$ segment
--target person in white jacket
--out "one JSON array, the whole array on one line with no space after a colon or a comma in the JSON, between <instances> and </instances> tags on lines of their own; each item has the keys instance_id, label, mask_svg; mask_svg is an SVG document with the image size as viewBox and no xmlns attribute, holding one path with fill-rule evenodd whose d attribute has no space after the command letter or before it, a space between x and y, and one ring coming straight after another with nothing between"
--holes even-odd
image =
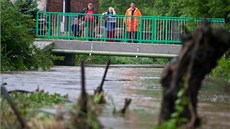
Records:
<instances>
[{"instance_id":1,"label":"person in white jacket","mask_svg":"<svg viewBox=\"0 0 230 129\"><path fill-rule=\"evenodd\" d=\"M116 21L115 13L116 15L116 13L113 7L109 7L108 11L103 13L102 14L105 21L106 37L107 38L115 38ZM107 40L107 42L112 42L115 40L111 39L113 40Z\"/></svg>"}]
</instances>

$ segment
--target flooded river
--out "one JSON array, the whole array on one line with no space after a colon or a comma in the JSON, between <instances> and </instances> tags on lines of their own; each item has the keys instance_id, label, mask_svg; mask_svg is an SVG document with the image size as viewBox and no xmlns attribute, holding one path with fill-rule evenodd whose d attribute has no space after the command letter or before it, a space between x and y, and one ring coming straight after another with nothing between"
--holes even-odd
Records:
<instances>
[{"instance_id":1,"label":"flooded river","mask_svg":"<svg viewBox=\"0 0 230 129\"><path fill-rule=\"evenodd\" d=\"M125 98L132 98L132 102L130 106L130 110L126 117L118 116L114 116L111 112L111 105L106 107L104 113L100 116L100 120L106 128L121 129L149 129L157 124L157 119L159 112L161 97L161 89L159 81L162 70L161 68L144 68L112 67L109 69L104 88L108 101L113 100L116 105L116 108L119 109L123 106ZM50 71L42 72L13 72L0 74L3 81L8 83L7 87L8 90L19 89L34 91L38 86L48 92L53 93L68 94L71 100L76 100L80 93L80 67L63 67L55 66ZM202 119L202 126L200 129L230 129L230 85L222 80L208 78L204 81L202 89L199 96L198 112ZM99 85L104 72L104 67L86 67L86 87L88 92L92 94L94 89Z\"/></svg>"}]
</instances>

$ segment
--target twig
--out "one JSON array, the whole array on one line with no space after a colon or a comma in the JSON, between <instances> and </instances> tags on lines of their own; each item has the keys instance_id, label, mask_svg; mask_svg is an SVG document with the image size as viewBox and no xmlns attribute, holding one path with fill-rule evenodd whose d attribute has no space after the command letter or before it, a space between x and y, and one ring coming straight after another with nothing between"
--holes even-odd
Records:
<instances>
[{"instance_id":1,"label":"twig","mask_svg":"<svg viewBox=\"0 0 230 129\"><path fill-rule=\"evenodd\" d=\"M125 101L124 106L120 111L120 113L125 114L130 104L132 99L125 98Z\"/></svg>"},{"instance_id":2,"label":"twig","mask_svg":"<svg viewBox=\"0 0 230 129\"><path fill-rule=\"evenodd\" d=\"M26 93L24 94L35 93L32 91L20 90L12 90L7 92L9 93L7 94L16 93Z\"/></svg>"},{"instance_id":3,"label":"twig","mask_svg":"<svg viewBox=\"0 0 230 129\"><path fill-rule=\"evenodd\" d=\"M197 114L195 112L191 102L190 101L188 106L190 111L191 116L191 120L187 123L187 129L193 129L195 124L195 122L197 118Z\"/></svg>"},{"instance_id":4,"label":"twig","mask_svg":"<svg viewBox=\"0 0 230 129\"><path fill-rule=\"evenodd\" d=\"M103 91L103 87L105 80L109 67L111 63L111 61L110 59L107 63L107 64L103 77L101 82L98 88L97 89L98 91L97 92L99 93Z\"/></svg>"},{"instance_id":5,"label":"twig","mask_svg":"<svg viewBox=\"0 0 230 129\"><path fill-rule=\"evenodd\" d=\"M21 114L16 108L13 102L13 101L9 95L7 90L2 84L1 86L1 94L5 97L9 104L12 109L17 117L21 125L21 128L24 129L26 127L26 123Z\"/></svg>"},{"instance_id":6,"label":"twig","mask_svg":"<svg viewBox=\"0 0 230 129\"><path fill-rule=\"evenodd\" d=\"M86 114L87 110L87 95L85 87L85 68L84 70L85 66L84 61L82 61L81 64L81 83L82 89L81 96L80 100L81 98L81 111L85 112Z\"/></svg>"}]
</instances>

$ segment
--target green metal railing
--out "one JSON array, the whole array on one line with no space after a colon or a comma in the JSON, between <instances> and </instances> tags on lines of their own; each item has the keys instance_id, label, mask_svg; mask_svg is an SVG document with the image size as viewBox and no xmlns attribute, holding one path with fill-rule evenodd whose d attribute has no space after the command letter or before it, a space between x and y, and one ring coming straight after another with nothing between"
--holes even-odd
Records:
<instances>
[{"instance_id":1,"label":"green metal railing","mask_svg":"<svg viewBox=\"0 0 230 129\"><path fill-rule=\"evenodd\" d=\"M105 21L105 17L100 14L95 14L91 15L76 13L49 12L37 12L36 25L36 36L41 38L56 39L62 39L94 40L107 41L111 40L119 42L133 42L135 41L141 43L180 43L180 35L184 33L185 29L184 26L193 26L194 28L199 25L202 19L195 19L183 17L173 17L151 16L129 17L122 15L115 15L115 20L115 24L114 37L107 37L108 32L105 26ZM137 27L138 31L136 33L136 36L133 32L130 39L128 35L127 30L127 23L135 19L138 26ZM224 27L224 18L206 18L211 23L212 27ZM85 17L92 18L94 22L90 22L90 20L84 20ZM75 26L77 23L78 27Z\"/></svg>"}]
</instances>

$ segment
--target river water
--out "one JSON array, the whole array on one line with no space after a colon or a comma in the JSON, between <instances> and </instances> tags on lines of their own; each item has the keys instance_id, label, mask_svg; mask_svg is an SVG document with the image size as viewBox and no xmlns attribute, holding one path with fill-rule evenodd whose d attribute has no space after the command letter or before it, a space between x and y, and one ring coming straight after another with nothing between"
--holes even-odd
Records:
<instances>
[{"instance_id":1,"label":"river water","mask_svg":"<svg viewBox=\"0 0 230 129\"><path fill-rule=\"evenodd\" d=\"M153 127L157 124L157 118L160 110L161 92L159 81L162 70L161 68L142 68L120 67L111 67L108 72L105 84L104 85L104 90L109 103L113 100L116 105L116 109L119 109L123 106L125 98L132 98L132 101L129 112L126 116L115 115L111 114L112 106L107 104L104 113L100 116L100 120L106 128L121 129L149 129ZM49 71L41 72L43 71L18 72L2 73L1 75L2 81L7 82L7 90L21 89L30 91L34 91L39 85L39 88L52 93L68 94L70 99L74 101L77 99L80 93L80 67L67 67L55 66ZM207 78L204 82L199 96L198 112L202 120L202 126L200 129L230 129L230 84L218 79ZM86 87L88 92L92 94L94 89L99 85L104 72L104 67L86 67Z\"/></svg>"}]
</instances>

